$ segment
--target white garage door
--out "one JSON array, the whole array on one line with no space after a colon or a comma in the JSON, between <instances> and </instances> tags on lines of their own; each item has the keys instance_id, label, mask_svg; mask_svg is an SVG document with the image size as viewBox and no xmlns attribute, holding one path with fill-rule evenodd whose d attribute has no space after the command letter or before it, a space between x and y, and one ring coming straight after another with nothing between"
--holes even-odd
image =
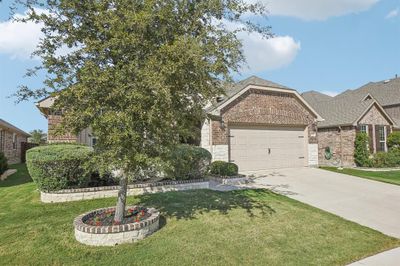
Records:
<instances>
[{"instance_id":1,"label":"white garage door","mask_svg":"<svg viewBox=\"0 0 400 266\"><path fill-rule=\"evenodd\" d=\"M281 168L286 168L301 167L305 166L306 148L305 128L235 128L230 130L230 159L239 166L239 171L254 171Z\"/></svg>"}]
</instances>

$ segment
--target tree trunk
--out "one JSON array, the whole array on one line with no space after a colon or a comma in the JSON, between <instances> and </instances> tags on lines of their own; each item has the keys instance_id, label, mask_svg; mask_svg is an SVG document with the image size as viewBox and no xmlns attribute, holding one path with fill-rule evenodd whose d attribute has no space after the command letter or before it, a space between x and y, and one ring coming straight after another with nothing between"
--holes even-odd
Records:
<instances>
[{"instance_id":1,"label":"tree trunk","mask_svg":"<svg viewBox=\"0 0 400 266\"><path fill-rule=\"evenodd\" d=\"M126 176L122 176L120 180L120 188L118 193L118 197L115 214L114 221L118 223L121 223L123 219L125 212L126 201L127 193L128 180Z\"/></svg>"}]
</instances>

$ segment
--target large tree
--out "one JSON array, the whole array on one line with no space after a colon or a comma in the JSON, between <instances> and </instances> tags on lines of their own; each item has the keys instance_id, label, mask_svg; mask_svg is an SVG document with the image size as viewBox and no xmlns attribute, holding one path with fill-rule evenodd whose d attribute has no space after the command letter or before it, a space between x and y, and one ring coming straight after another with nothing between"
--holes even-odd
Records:
<instances>
[{"instance_id":1,"label":"large tree","mask_svg":"<svg viewBox=\"0 0 400 266\"><path fill-rule=\"evenodd\" d=\"M47 74L43 88L33 88L22 86L16 94L20 100L50 96L56 97L55 108L63 111L62 129L75 132L91 126L98 140L96 145L97 161L106 163L110 168L119 170L121 187L116 210L115 221L120 222L124 216L128 178L133 178L141 170L162 161L164 155L178 142L180 137L190 137L191 127L204 116L203 108L214 97L223 93L222 84L231 80L231 74L239 71L241 66L245 62L241 42L236 35L237 31L258 32L269 38L269 28L251 22L252 15L265 15L265 8L259 4L250 4L244 0L94 0L88 1L75 0L17 1L30 10L27 20L43 24L44 37L34 55L41 57L42 65L27 72L32 76L36 71L45 70Z\"/></svg>"}]
</instances>

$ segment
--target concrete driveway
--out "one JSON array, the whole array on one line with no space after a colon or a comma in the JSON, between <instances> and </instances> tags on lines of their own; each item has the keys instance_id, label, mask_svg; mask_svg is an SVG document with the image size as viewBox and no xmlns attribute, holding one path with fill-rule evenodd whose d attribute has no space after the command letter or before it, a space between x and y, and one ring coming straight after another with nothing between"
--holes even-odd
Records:
<instances>
[{"instance_id":1,"label":"concrete driveway","mask_svg":"<svg viewBox=\"0 0 400 266\"><path fill-rule=\"evenodd\" d=\"M257 174L258 178L249 186L266 188L337 215L365 226L375 229L388 235L400 238L400 186L393 185L360 178L313 168L301 168L297 169L291 169L273 170Z\"/></svg>"}]
</instances>

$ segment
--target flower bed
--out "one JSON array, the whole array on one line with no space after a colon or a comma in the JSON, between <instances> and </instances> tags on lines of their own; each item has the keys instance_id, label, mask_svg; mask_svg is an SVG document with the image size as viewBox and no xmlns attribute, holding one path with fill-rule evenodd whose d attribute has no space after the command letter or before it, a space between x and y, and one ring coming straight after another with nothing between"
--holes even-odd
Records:
<instances>
[{"instance_id":1,"label":"flower bed","mask_svg":"<svg viewBox=\"0 0 400 266\"><path fill-rule=\"evenodd\" d=\"M92 213L88 215L83 219L82 219L85 224L95 226L110 226L123 224L138 223L148 218L150 214L146 208L142 207L134 207L132 208L128 208L122 221L122 222L118 223L114 222L115 213L115 209L109 209Z\"/></svg>"},{"instance_id":2,"label":"flower bed","mask_svg":"<svg viewBox=\"0 0 400 266\"><path fill-rule=\"evenodd\" d=\"M74 220L75 234L75 238L80 242L87 245L100 246L112 246L124 243L129 243L136 242L154 233L159 227L159 212L153 208L147 208L136 206L127 207L127 214L121 224L116 224L113 222L113 218L115 211L115 207L99 209L80 215Z\"/></svg>"}]
</instances>

